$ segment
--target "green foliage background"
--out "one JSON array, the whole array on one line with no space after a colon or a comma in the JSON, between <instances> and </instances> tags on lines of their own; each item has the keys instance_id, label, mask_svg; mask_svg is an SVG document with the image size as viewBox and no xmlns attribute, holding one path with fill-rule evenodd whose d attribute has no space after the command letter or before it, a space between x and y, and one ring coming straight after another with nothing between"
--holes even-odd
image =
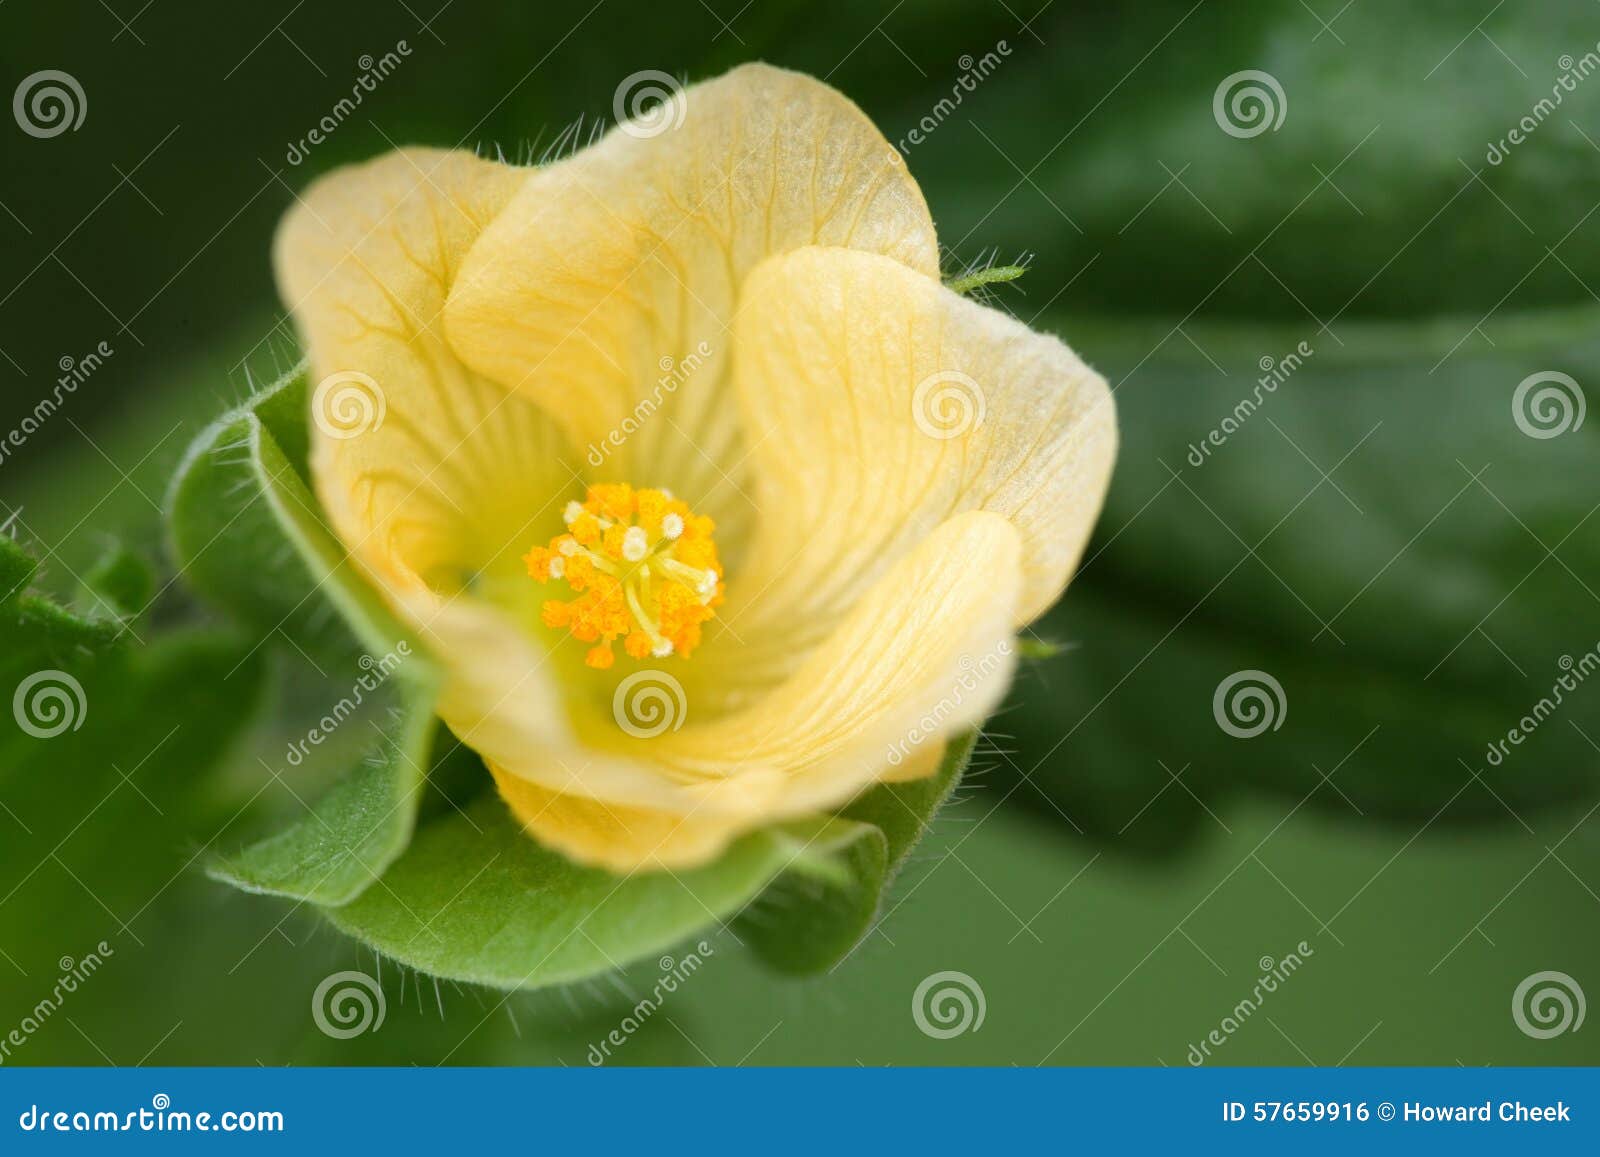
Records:
<instances>
[{"instance_id":1,"label":"green foliage background","mask_svg":"<svg viewBox=\"0 0 1600 1157\"><path fill-rule=\"evenodd\" d=\"M1595 1028L1535 1042L1514 1027L1510 993L1527 974L1557 968L1600 995L1600 825L1595 822L1600 686L1586 687L1497 768L1484 751L1552 687L1560 661L1600 646L1600 417L1555 440L1526 438L1510 417L1516 383L1546 369L1600 384L1600 82L1591 78L1499 166L1484 155L1600 37L1600 10L1579 1L1469 11L1458 3L1148 3L634 3L410 5L380 2L231 11L167 1L147 8L74 2L0 7L5 89L42 67L71 71L89 96L81 130L40 142L0 122L0 433L14 428L52 386L59 361L108 342L115 352L38 433L0 462L0 515L43 560L33 588L98 616L88 629L8 595L0 691L48 661L84 673L90 725L57 741L34 741L0 719L0 1036L51 990L59 960L110 942L116 955L5 1063L580 1063L654 981L655 965L573 988L515 997L383 971L390 1012L381 1030L348 1043L323 1037L308 1015L312 989L333 970L379 965L301 905L238 893L201 875L205 860L304 814L328 767L285 768L282 751L359 673L350 656L312 659L218 617L175 584L159 508L182 450L216 415L295 359L269 283L267 245L276 219L312 174L402 143L458 144L535 157L579 116L606 121L617 83L643 68L699 79L755 57L826 76L899 141L1001 40L1009 55L909 156L957 268L989 249L1036 254L1031 272L995 302L1072 342L1116 384L1124 447L1107 512L1080 579L1038 632L1070 647L1028 669L962 792L917 850L879 933L828 976L780 979L724 931L704 971L613 1055L616 1063L1179 1063L1252 990L1261 960L1311 946L1305 968L1216 1053L1219 1063L1594 1063ZM1289 701L1280 729L1244 742L1217 729L1210 699L1220 679L1247 667L1273 672ZM909 1015L915 985L942 969L970 973L988 997L983 1029L948 1041L926 1038ZM1224 76L1254 67L1277 77L1289 102L1281 129L1243 141L1218 130L1211 97ZM404 38L413 54L302 166L284 158L361 70ZM1262 358L1281 358L1304 341L1315 351L1248 424L1196 467L1188 454L1253 388ZM129 630L112 617L143 588L162 593ZM355 725L339 732L352 765L376 737Z\"/></svg>"}]
</instances>

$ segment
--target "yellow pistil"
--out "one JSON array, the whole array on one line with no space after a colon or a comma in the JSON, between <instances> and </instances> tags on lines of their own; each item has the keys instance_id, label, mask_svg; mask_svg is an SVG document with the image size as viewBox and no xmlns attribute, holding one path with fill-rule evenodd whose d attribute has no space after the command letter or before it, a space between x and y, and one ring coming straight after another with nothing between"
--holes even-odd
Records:
<instances>
[{"instance_id":1,"label":"yellow pistil","mask_svg":"<svg viewBox=\"0 0 1600 1157\"><path fill-rule=\"evenodd\" d=\"M583 502L571 501L563 512L568 531L553 538L547 547L533 547L524 558L530 577L541 582L564 581L577 597L568 600L550 599L543 604L542 619L548 627L567 630L580 641L594 644L586 654L586 665L603 670L614 664L613 644L620 638L626 655L636 659L674 655L688 657L701 640L702 624L710 620L723 600L722 570L712 536L715 526L710 518L694 515L686 504L660 489L639 489L620 483L591 485Z\"/></svg>"}]
</instances>

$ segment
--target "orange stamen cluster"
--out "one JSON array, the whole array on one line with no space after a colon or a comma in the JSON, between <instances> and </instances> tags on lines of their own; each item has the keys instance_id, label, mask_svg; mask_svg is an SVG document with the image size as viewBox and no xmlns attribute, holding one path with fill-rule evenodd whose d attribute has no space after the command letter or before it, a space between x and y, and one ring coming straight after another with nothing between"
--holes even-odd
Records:
<instances>
[{"instance_id":1,"label":"orange stamen cluster","mask_svg":"<svg viewBox=\"0 0 1600 1157\"><path fill-rule=\"evenodd\" d=\"M696 515L664 489L638 489L620 483L591 485L584 502L569 502L563 516L569 530L553 538L547 547L534 547L524 558L530 577L541 582L564 581L577 597L566 601L551 599L544 603L541 616L548 627L567 630L580 641L594 644L586 654L586 665L603 670L614 665L613 643L620 638L627 655L636 659L690 654L701 641L703 623L711 619L723 599L722 570L712 536L713 520Z\"/></svg>"}]
</instances>

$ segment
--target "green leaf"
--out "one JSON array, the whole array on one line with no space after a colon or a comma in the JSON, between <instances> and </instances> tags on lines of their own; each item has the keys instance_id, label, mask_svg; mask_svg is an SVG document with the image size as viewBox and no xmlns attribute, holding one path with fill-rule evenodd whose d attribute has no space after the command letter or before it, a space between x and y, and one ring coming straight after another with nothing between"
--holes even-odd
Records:
<instances>
[{"instance_id":1,"label":"green leaf","mask_svg":"<svg viewBox=\"0 0 1600 1157\"><path fill-rule=\"evenodd\" d=\"M863 795L842 811L845 817L877 827L885 834L888 868L891 878L903 865L911 850L926 832L938 811L949 799L969 765L981 734L975 730L951 739L939 768L932 777L901 783L882 784Z\"/></svg>"},{"instance_id":2,"label":"green leaf","mask_svg":"<svg viewBox=\"0 0 1600 1157\"><path fill-rule=\"evenodd\" d=\"M878 785L841 812L853 836L840 848L840 871L828 878L793 870L779 878L738 920L739 933L771 967L786 973L803 974L829 970L853 951L881 917L889 890L910 852L954 790L971 759L980 734L975 731L952 740L934 777L903 783Z\"/></svg>"},{"instance_id":3,"label":"green leaf","mask_svg":"<svg viewBox=\"0 0 1600 1157\"><path fill-rule=\"evenodd\" d=\"M292 371L210 426L190 448L169 492L167 517L175 554L187 579L202 594L266 636L281 632L312 653L347 659L356 653L357 641L381 655L409 637L360 575L327 526L307 481L307 380L303 366Z\"/></svg>"},{"instance_id":4,"label":"green leaf","mask_svg":"<svg viewBox=\"0 0 1600 1157\"><path fill-rule=\"evenodd\" d=\"M1594 420L1552 438L1529 437L1512 407L1519 382L1543 369L1583 376L1600 354L1600 309L1422 325L1339 324L1339 341L1306 327L1184 326L1189 339L1151 352L1148 328L1076 324L1068 330L1115 381L1125 447L1102 522L1102 538L1065 601L1040 629L1076 642L1072 653L1025 671L1007 724L1031 758L1019 766L1073 821L1106 837L1166 850L1181 833L1215 827L1203 808L1242 790L1264 790L1344 815L1427 821L1432 817L1516 825L1518 816L1593 797L1600 786L1600 682L1581 683L1527 739L1498 761L1488 748L1551 694L1566 665L1600 645L1595 616L1600 597L1600 524L1590 486L1600 455ZM1243 670L1267 671L1282 687L1288 713L1277 730L1239 740L1216 723L1212 698L1223 679ZM1267 390L1262 365L1300 347L1313 351Z\"/></svg>"},{"instance_id":5,"label":"green leaf","mask_svg":"<svg viewBox=\"0 0 1600 1157\"><path fill-rule=\"evenodd\" d=\"M739 921L765 959L790 971L811 971L834 964L865 934L879 906L882 890L957 779L972 745L968 739L953 746L938 777L919 783L880 787L849 808L845 816L783 824L744 837L714 863L695 870L622 876L577 866L527 837L498 798L489 794L423 828L377 887L327 914L336 926L390 957L432 975L509 989L573 982L664 950L690 935L742 913L774 883L800 910L782 913L796 925Z\"/></svg>"},{"instance_id":6,"label":"green leaf","mask_svg":"<svg viewBox=\"0 0 1600 1157\"><path fill-rule=\"evenodd\" d=\"M437 673L354 567L325 523L307 481L307 382L303 367L289 373L213 424L192 446L171 489L168 518L176 553L195 588L265 635L282 632L299 648L343 661L363 643L375 655L405 655L397 669L398 704L379 745L359 768L338 780L319 801L285 829L211 865L211 875L248 891L269 893L328 906L349 903L385 871L410 843L422 802L436 729L433 711Z\"/></svg>"},{"instance_id":7,"label":"green leaf","mask_svg":"<svg viewBox=\"0 0 1600 1157\"><path fill-rule=\"evenodd\" d=\"M412 691L394 712L380 744L360 768L337 782L302 818L280 832L208 866L210 876L249 892L266 893L331 906L348 903L374 882L402 854L412 838L438 728L431 695Z\"/></svg>"},{"instance_id":8,"label":"green leaf","mask_svg":"<svg viewBox=\"0 0 1600 1157\"><path fill-rule=\"evenodd\" d=\"M1060 299L1078 310L1178 316L1202 307L1211 315L1290 318L1355 312L1416 317L1457 310L1474 318L1499 307L1585 302L1600 273L1600 217L1587 216L1600 194L1592 127L1600 114L1600 85L1570 76L1573 60L1594 49L1596 37L1590 6L1574 3L1485 6L1476 29L1453 3L1335 6L1328 11L1292 0L1212 4L1172 2L1051 11L1038 26L1042 41L1005 29L973 29L955 43L983 47L1004 36L1011 49L960 102L960 110L908 156L948 242L1035 249L1041 258L1029 281L1055 289L1082 272ZM1284 116L1276 128L1242 139L1219 126L1215 107L1250 88L1246 70L1269 74L1283 95L1254 84ZM934 75L926 92L905 93L903 77L885 77L880 125L897 140L949 92L950 77ZM1542 123L1494 164L1490 150L1531 115ZM849 91L871 109L874 77ZM949 23L942 6L922 15L929 25ZM1472 260L1459 262L1462 238L1471 238Z\"/></svg>"},{"instance_id":9,"label":"green leaf","mask_svg":"<svg viewBox=\"0 0 1600 1157\"><path fill-rule=\"evenodd\" d=\"M582 868L537 844L522 830L498 796L485 795L460 813L420 830L407 853L385 874L384 887L370 890L346 906L327 911L336 926L397 961L435 976L510 989L578 981L659 951L743 906L797 855L796 834L764 832L744 838L712 866L691 871L619 877L601 870Z\"/></svg>"}]
</instances>

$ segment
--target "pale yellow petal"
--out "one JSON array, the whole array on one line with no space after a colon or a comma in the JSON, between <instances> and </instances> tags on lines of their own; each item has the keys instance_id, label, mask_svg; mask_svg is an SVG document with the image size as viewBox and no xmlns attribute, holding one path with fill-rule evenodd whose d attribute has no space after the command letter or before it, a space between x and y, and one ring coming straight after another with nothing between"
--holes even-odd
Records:
<instances>
[{"instance_id":1,"label":"pale yellow petal","mask_svg":"<svg viewBox=\"0 0 1600 1157\"><path fill-rule=\"evenodd\" d=\"M981 722L995 708L1007 688L1016 658L1012 627L1021 591L1020 541L1010 521L995 514L973 511L957 515L930 531L881 574L834 625L832 633L797 665L789 678L748 707L660 739L651 754L664 763L689 770L766 766L781 769L786 779L784 807L806 809L833 805L878 779L918 748Z\"/></svg>"},{"instance_id":2,"label":"pale yellow petal","mask_svg":"<svg viewBox=\"0 0 1600 1157\"><path fill-rule=\"evenodd\" d=\"M1010 316L955 294L889 259L844 249L812 248L770 259L749 276L738 326L736 380L751 447L754 498L761 511L755 543L721 617L728 628L697 656L697 677L708 684L759 687L785 671L888 567L955 512L984 509L1010 519L1022 539L1022 592L1012 625L1021 627L1057 599L1078 561L1106 492L1117 441L1113 403L1105 382L1057 338L1033 332Z\"/></svg>"},{"instance_id":3,"label":"pale yellow petal","mask_svg":"<svg viewBox=\"0 0 1600 1157\"><path fill-rule=\"evenodd\" d=\"M943 761L948 744L941 737L921 742L897 761L892 760L882 775L880 783L904 783L926 778L936 773Z\"/></svg>"},{"instance_id":4,"label":"pale yellow petal","mask_svg":"<svg viewBox=\"0 0 1600 1157\"><path fill-rule=\"evenodd\" d=\"M536 172L473 248L450 295L446 318L449 337L466 363L555 413L597 478L669 487L720 524L724 557L734 560L751 515L742 436L728 382L734 316L745 274L769 255L812 244L848 246L886 255L927 277L937 277L938 249L925 202L898 154L854 104L814 78L761 65L749 65L683 91L657 121L625 123L588 150Z\"/></svg>"},{"instance_id":5,"label":"pale yellow petal","mask_svg":"<svg viewBox=\"0 0 1600 1157\"><path fill-rule=\"evenodd\" d=\"M571 477L571 453L550 421L525 399L509 395L462 365L444 340L442 309L468 247L525 181L528 171L482 161L469 153L403 150L329 175L310 187L280 228L274 249L278 281L308 354L314 388L310 452L316 491L339 537L390 598L420 615L443 599L519 570L518 556L548 523L559 526L559 505Z\"/></svg>"},{"instance_id":6,"label":"pale yellow petal","mask_svg":"<svg viewBox=\"0 0 1600 1157\"><path fill-rule=\"evenodd\" d=\"M526 831L538 841L578 863L605 868L614 872L695 867L718 857L751 823L705 810L686 815L621 804L613 804L569 792L556 792L489 764L499 794ZM933 775L942 763L946 745L937 739L917 747L900 764L888 766L881 783L901 783Z\"/></svg>"},{"instance_id":7,"label":"pale yellow petal","mask_svg":"<svg viewBox=\"0 0 1600 1157\"><path fill-rule=\"evenodd\" d=\"M570 793L556 792L489 765L502 798L531 837L577 862L622 873L638 870L692 867L717 857L738 833L739 825L729 818L709 814L683 815L620 804L613 804Z\"/></svg>"}]
</instances>

